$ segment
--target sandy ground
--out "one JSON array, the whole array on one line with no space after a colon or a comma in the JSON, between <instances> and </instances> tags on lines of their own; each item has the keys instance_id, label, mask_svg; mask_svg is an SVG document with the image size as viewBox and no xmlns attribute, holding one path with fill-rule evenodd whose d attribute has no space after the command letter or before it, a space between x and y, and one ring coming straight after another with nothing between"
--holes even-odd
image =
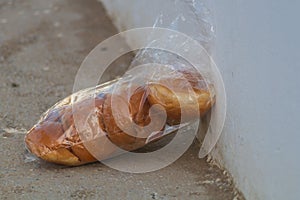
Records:
<instances>
[{"instance_id":1,"label":"sandy ground","mask_svg":"<svg viewBox=\"0 0 300 200\"><path fill-rule=\"evenodd\" d=\"M123 173L109 168L99 163L91 164L79 167L64 167L51 164L38 160L30 161L27 156L23 140L24 134L39 118L42 113L59 100L71 93L76 72L85 57L98 43L117 32L105 12L101 4L93 0L0 0L0 156L0 199L194 199L231 200L236 196L230 179L224 175L222 171L197 158L198 147L195 143L180 159L171 165L159 171L143 174L137 174ZM113 68L107 78L112 78L112 74L116 74L118 69L125 68L131 58L131 54L115 64L120 68Z\"/></svg>"}]
</instances>

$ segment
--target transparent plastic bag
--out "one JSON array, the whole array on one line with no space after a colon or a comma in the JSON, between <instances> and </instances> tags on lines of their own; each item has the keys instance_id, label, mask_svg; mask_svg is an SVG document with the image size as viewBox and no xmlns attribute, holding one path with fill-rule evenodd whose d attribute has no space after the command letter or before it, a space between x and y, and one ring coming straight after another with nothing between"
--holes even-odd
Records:
<instances>
[{"instance_id":1,"label":"transparent plastic bag","mask_svg":"<svg viewBox=\"0 0 300 200\"><path fill-rule=\"evenodd\" d=\"M148 36L144 39L145 48L139 50L128 70L121 78L107 82L103 84L76 92L55 105L44 114L41 119L27 134L25 140L27 148L34 154L47 161L67 165L79 165L100 160L104 160L121 154L130 152L165 138L169 135L175 135L173 139L177 139L172 147L182 154L189 145L182 145L191 142L194 137L191 133L190 127L197 131L200 120L209 112L216 102L218 107L218 92L222 91L222 87L215 87L220 78L217 70L211 66L213 62L207 53L214 38L214 34L212 26L207 19L209 14L203 5L198 6L196 1L174 1L174 12L170 15L164 15L163 11L158 17L153 28L145 30ZM207 140L205 152L210 151L211 145L216 141L216 133ZM190 38L186 39L186 35L179 32L183 30ZM158 152L154 157L158 157L163 154ZM213 109L212 118L217 114ZM97 59L93 59L94 64L98 63ZM166 31L166 27L174 31ZM146 34L142 30L141 34Z\"/></svg>"}]
</instances>

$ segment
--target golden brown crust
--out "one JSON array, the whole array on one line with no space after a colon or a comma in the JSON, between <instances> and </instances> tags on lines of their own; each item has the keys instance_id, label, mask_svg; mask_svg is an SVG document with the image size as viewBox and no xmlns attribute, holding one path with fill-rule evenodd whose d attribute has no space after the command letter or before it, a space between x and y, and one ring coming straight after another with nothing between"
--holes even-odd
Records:
<instances>
[{"instance_id":1,"label":"golden brown crust","mask_svg":"<svg viewBox=\"0 0 300 200\"><path fill-rule=\"evenodd\" d=\"M75 127L74 116L74 111L71 105L65 105L59 109L55 109L49 112L45 119L28 132L25 139L28 149L37 156L47 161L59 164L74 166L91 162L95 162L97 160L86 148L86 144L93 148L93 152L100 152L95 155L98 159L103 159L107 158L115 152L117 148L117 146L126 150L133 150L145 145L146 138L138 138L125 133L119 128L112 114L111 102L112 94L105 94L95 98L95 107L94 112L97 117L100 128L103 132L97 138L92 141L82 141ZM150 123L149 112L150 106L145 95L145 90L139 87L130 98L128 107L123 107L118 111L123 113L125 117L127 113L125 109L129 109L129 114L124 122L130 123L127 125L130 129L132 121L133 122L140 126L144 126ZM92 112L88 109L90 106L87 100L79 104L75 111L76 112L80 112L81 116L87 117L86 113ZM121 103L126 103L127 100L125 91L121 91L121 95L115 97L117 106L119 101L124 101ZM133 128L131 128L132 134L138 135L138 132ZM79 119L79 124L87 119Z\"/></svg>"},{"instance_id":2,"label":"golden brown crust","mask_svg":"<svg viewBox=\"0 0 300 200\"><path fill-rule=\"evenodd\" d=\"M120 92L120 94L116 94L113 96L110 94L107 95L103 108L103 121L105 125L107 134L109 139L116 145L121 148L129 151L134 150L141 147L145 144L146 138L136 137L139 134L132 124L134 123L139 126L145 126L150 123L149 110L150 106L147 100L146 95L146 91L142 88L138 88L132 95L129 100L129 104L127 103L128 101L127 93ZM117 106L119 116L115 116L113 115L112 103ZM116 120L123 126L122 128L119 127ZM127 105L129 106L122 106Z\"/></svg>"},{"instance_id":3,"label":"golden brown crust","mask_svg":"<svg viewBox=\"0 0 300 200\"><path fill-rule=\"evenodd\" d=\"M78 158L81 162L82 163L86 163L93 162L97 161L97 159L93 157L83 144L78 144L71 147L71 152L78 157Z\"/></svg>"},{"instance_id":4,"label":"golden brown crust","mask_svg":"<svg viewBox=\"0 0 300 200\"><path fill-rule=\"evenodd\" d=\"M55 109L49 112L45 118L28 132L25 138L26 145L29 150L34 154L43 159L47 161L59 164L70 165L78 165L97 161L88 151L83 144L84 143L81 139L75 126L74 119L74 115L73 110L71 105L65 105L57 109ZM100 106L101 107L104 102L101 98L96 98L95 101L84 101L79 103L83 105L78 105L79 109L78 111L87 112L96 112ZM95 103L95 106L93 110L90 109L94 107L90 107L89 102ZM86 119L77 119L80 121L84 121L88 119ZM81 115L85 118L88 116L86 115ZM84 110L85 108L90 110Z\"/></svg>"},{"instance_id":5,"label":"golden brown crust","mask_svg":"<svg viewBox=\"0 0 300 200\"><path fill-rule=\"evenodd\" d=\"M201 118L210 110L213 105L215 101L215 96L211 92L209 86L205 85L202 78L200 74L192 74L184 71L182 78L174 79L166 79L156 83L150 83L148 86L149 90L149 94L148 99L151 105L157 104L162 106L166 110L168 118L167 119L167 124L172 125L178 124L181 122L186 122L199 117L199 112ZM184 112L183 117L185 121L181 121L182 111ZM192 91L187 90L192 87Z\"/></svg>"},{"instance_id":6,"label":"golden brown crust","mask_svg":"<svg viewBox=\"0 0 300 200\"><path fill-rule=\"evenodd\" d=\"M59 164L71 166L75 166L79 165L84 164L84 163L80 161L78 157L77 157L67 149L65 148L61 148L54 150L50 151L47 153L40 156L43 160L54 163Z\"/></svg>"},{"instance_id":7,"label":"golden brown crust","mask_svg":"<svg viewBox=\"0 0 300 200\"><path fill-rule=\"evenodd\" d=\"M180 123L182 115L186 114L187 118L184 120L191 120L196 117L199 110L202 117L214 104L215 98L208 86L205 84L201 75L196 73L183 72L183 78L170 79L166 79L137 88L131 95L129 92L132 88L128 87L121 88L117 94L103 93L94 98L83 99L75 104L76 109L74 110L70 101L61 105L54 109L50 110L42 120L28 132L25 138L26 145L31 152L41 158L47 161L59 164L74 166L106 159L117 153L117 147L130 151L143 147L146 143L146 139L153 131L147 131L154 127L159 131L163 129L165 125L160 110L162 107L167 113L167 123L171 125ZM187 82L191 86L198 104L191 103L191 95L186 88ZM81 138L78 131L83 131L87 131L91 134L88 138ZM159 104L161 108L155 108L156 114L150 113L150 108L155 104ZM166 86L171 86L176 89L177 96ZM112 105L117 108L114 117L113 112ZM80 129L76 129L74 119L76 116L76 125ZM148 130L140 129L147 126ZM90 152L97 153L93 156ZM162 127L159 122L163 123ZM118 127L122 124L122 128Z\"/></svg>"}]
</instances>

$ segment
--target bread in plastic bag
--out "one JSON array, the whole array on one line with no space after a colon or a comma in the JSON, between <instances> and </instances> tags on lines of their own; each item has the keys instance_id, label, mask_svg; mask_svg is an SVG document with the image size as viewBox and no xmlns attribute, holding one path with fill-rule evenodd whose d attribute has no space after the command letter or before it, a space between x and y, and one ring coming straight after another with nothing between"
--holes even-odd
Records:
<instances>
[{"instance_id":1,"label":"bread in plastic bag","mask_svg":"<svg viewBox=\"0 0 300 200\"><path fill-rule=\"evenodd\" d=\"M41 119L27 134L25 140L27 148L38 157L50 162L66 165L74 166L97 161L95 157L103 159L109 158L118 154L117 150L120 148L128 151L132 151L141 148L150 142L154 142L177 130L180 123L180 106L183 106L191 120L198 117L195 113L201 113L202 117L213 105L215 100L211 89L204 85L199 75L195 76L187 72L183 72L184 76L175 77L174 73L169 73L169 78L157 80L148 80L146 85L134 87L132 82L129 84L123 83L122 86L118 85L118 89L114 91L115 81L76 93L60 102L48 110ZM185 84L191 84L195 92L195 99L200 103L191 105L191 94L185 88ZM165 87L166 82L176 87L179 92L175 95ZM94 146L93 152L97 152L97 156L92 156L84 146L88 143ZM74 122L74 112L78 112L80 117L77 121L77 128ZM152 127L147 131L138 128L147 126L151 122ZM112 102L116 110L117 114L113 114L112 107ZM177 98L184 99L179 106ZM159 105L154 108L150 113L150 109L154 105ZM185 82L184 77L188 77L189 82ZM193 112L198 108L200 112ZM84 134L84 138L79 137ZM72 109L75 105L76 109ZM166 111L167 115L163 112Z\"/></svg>"},{"instance_id":2,"label":"bread in plastic bag","mask_svg":"<svg viewBox=\"0 0 300 200\"><path fill-rule=\"evenodd\" d=\"M181 58L171 53L151 48L157 43L167 47L176 45L176 48L181 48L181 44L174 43L170 34L170 40L155 40L150 32L147 38L149 44L146 48L139 51L131 64L130 69L142 64L159 63L160 65L154 64L137 74L126 74L120 79L110 81L100 85L77 92L66 98L49 109L40 120L27 134L25 138L26 146L33 154L44 160L59 164L74 166L106 159L128 151L133 151L153 142L160 140L170 134L174 133L183 126L187 126L196 119L203 117L207 114L218 100L214 82L209 75L209 71L205 68L200 72ZM163 12L157 17L154 27L165 27L180 31L188 23L196 25L191 29L185 29L185 32L201 43L208 52L214 36L212 26L207 20L203 5L200 5L201 9L192 1L175 1L176 6L173 15L164 17ZM92 147L92 152L85 147ZM188 8L189 12L185 12L184 8Z\"/></svg>"}]
</instances>

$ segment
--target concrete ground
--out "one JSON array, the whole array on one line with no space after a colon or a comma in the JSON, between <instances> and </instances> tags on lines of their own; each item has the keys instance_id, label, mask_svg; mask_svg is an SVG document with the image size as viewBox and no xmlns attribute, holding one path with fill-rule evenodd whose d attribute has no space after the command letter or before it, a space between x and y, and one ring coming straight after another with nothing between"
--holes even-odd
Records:
<instances>
[{"instance_id":1,"label":"concrete ground","mask_svg":"<svg viewBox=\"0 0 300 200\"><path fill-rule=\"evenodd\" d=\"M219 169L206 163L206 161L197 158L198 147L196 143L181 158L171 165L159 171L143 174L135 174L123 173L109 168L99 163L76 167L66 167L50 164L39 160L31 161L26 152L23 140L25 132L34 125L44 111L59 100L71 94L74 78L77 70L85 57L98 43L117 32L110 20L106 15L102 5L94 0L0 0L0 156L0 199L191 199L216 200L239 199L230 179ZM118 62L118 66L126 67L133 56L129 55Z\"/></svg>"}]
</instances>

